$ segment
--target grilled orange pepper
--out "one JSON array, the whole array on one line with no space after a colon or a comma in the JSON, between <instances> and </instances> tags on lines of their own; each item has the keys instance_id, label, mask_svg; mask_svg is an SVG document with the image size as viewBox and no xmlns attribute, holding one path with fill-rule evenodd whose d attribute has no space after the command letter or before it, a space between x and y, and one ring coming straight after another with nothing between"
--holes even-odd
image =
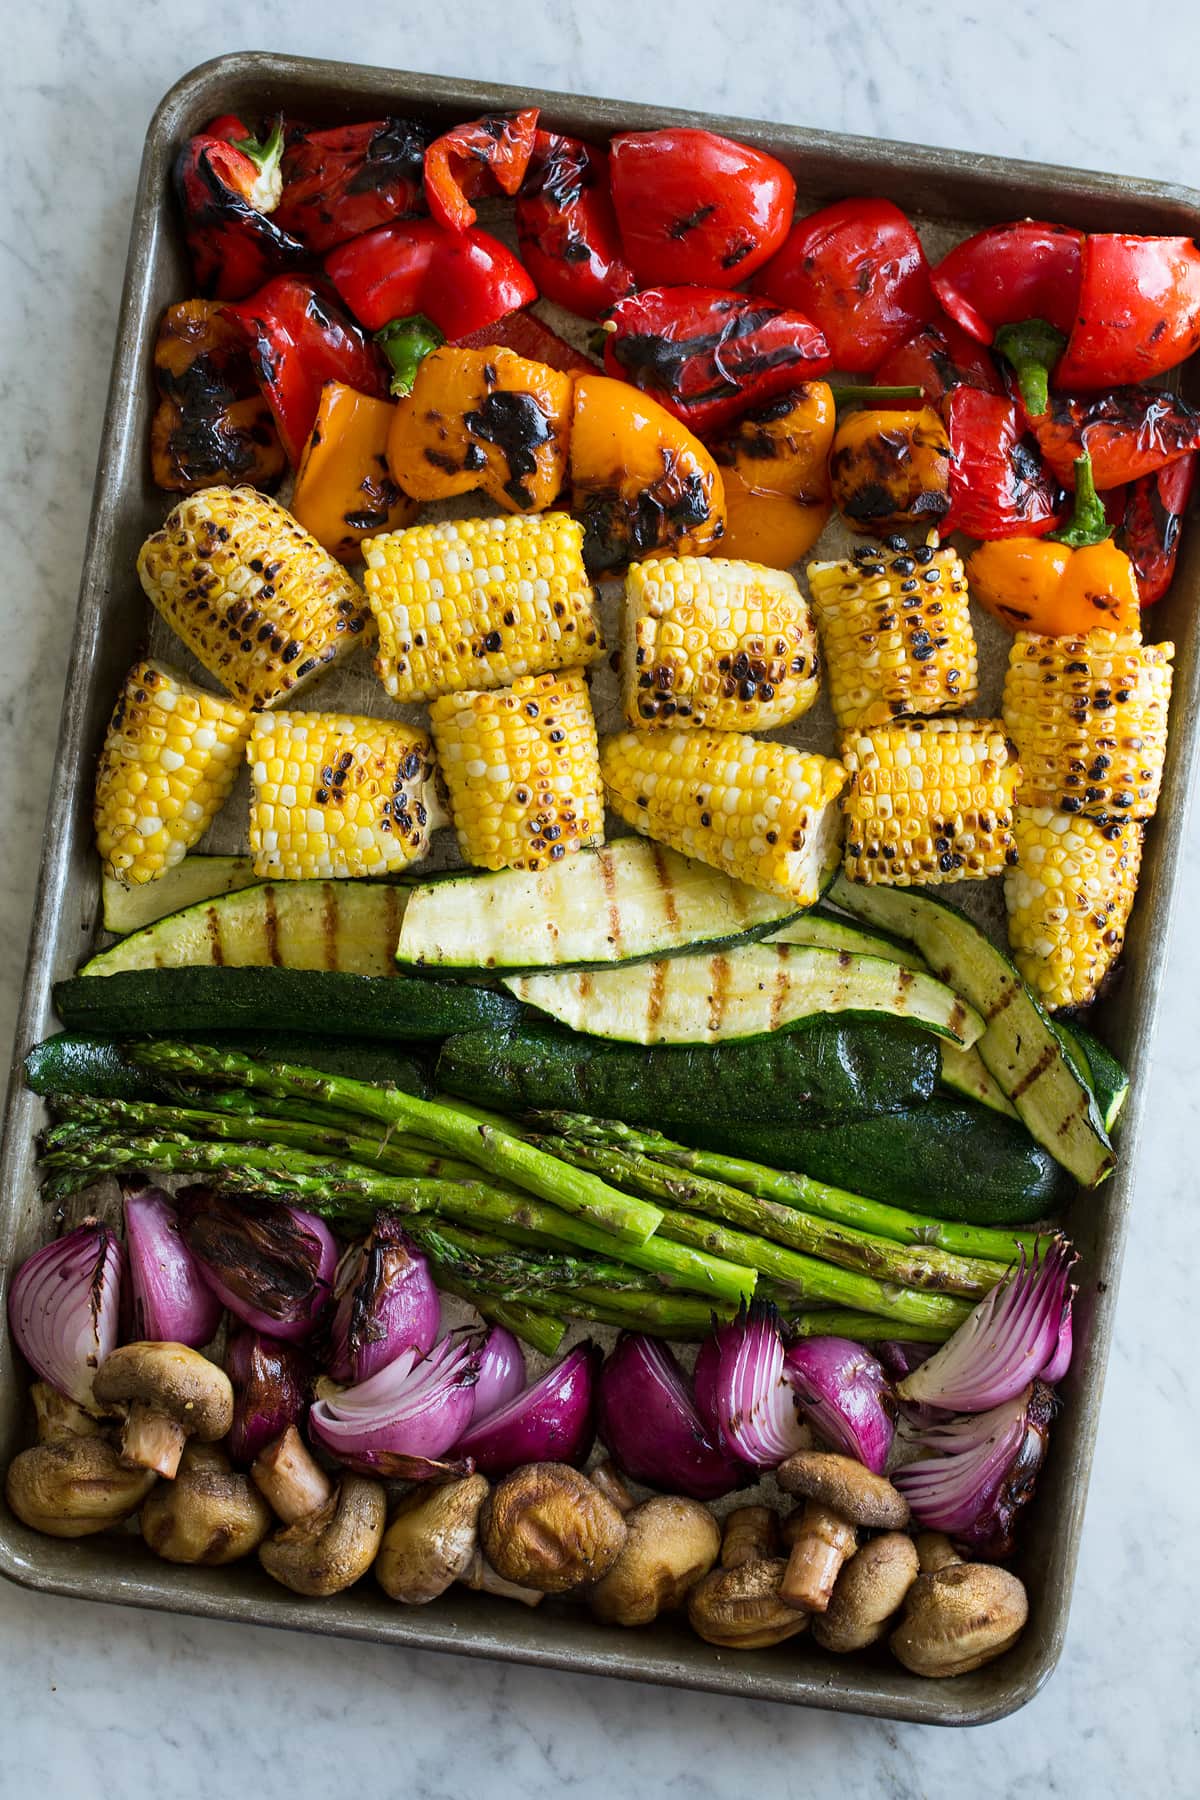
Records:
<instances>
[{"instance_id":1,"label":"grilled orange pepper","mask_svg":"<svg viewBox=\"0 0 1200 1800\"><path fill-rule=\"evenodd\" d=\"M720 546L723 555L785 569L800 560L818 539L832 511L828 462L836 421L835 399L827 382L804 383L745 416L711 448L721 470L726 502L726 530Z\"/></svg>"},{"instance_id":2,"label":"grilled orange pepper","mask_svg":"<svg viewBox=\"0 0 1200 1800\"><path fill-rule=\"evenodd\" d=\"M1043 538L1015 537L981 543L968 558L967 571L971 595L1012 631L1026 631L1049 636L1081 635L1095 627L1121 631L1139 628L1140 604L1136 575L1130 559L1109 540L1075 549Z\"/></svg>"},{"instance_id":3,"label":"grilled orange pepper","mask_svg":"<svg viewBox=\"0 0 1200 1800\"><path fill-rule=\"evenodd\" d=\"M388 443L388 462L393 477L413 499L430 502L479 489L511 513L543 511L554 502L565 479L572 398L571 376L497 346L476 350L448 344L423 358L411 393L397 403Z\"/></svg>"},{"instance_id":4,"label":"grilled orange pepper","mask_svg":"<svg viewBox=\"0 0 1200 1800\"><path fill-rule=\"evenodd\" d=\"M154 374L161 400L152 420L151 453L153 479L160 488L184 493L210 486L248 484L263 488L275 487L287 464L269 407L260 390L242 334L216 301L194 300L167 307L154 346Z\"/></svg>"},{"instance_id":5,"label":"grilled orange pepper","mask_svg":"<svg viewBox=\"0 0 1200 1800\"><path fill-rule=\"evenodd\" d=\"M839 425L834 440L830 464L833 498L850 529L868 533L939 524L949 510L950 442L939 414L929 407L910 411L865 408L849 413Z\"/></svg>"},{"instance_id":6,"label":"grilled orange pepper","mask_svg":"<svg viewBox=\"0 0 1200 1800\"><path fill-rule=\"evenodd\" d=\"M402 528L413 522L419 506L399 488L388 470L387 446L395 405L360 393L338 381L324 383L316 420L300 459L291 506L292 515L328 551L343 563L356 561L363 538Z\"/></svg>"},{"instance_id":7,"label":"grilled orange pepper","mask_svg":"<svg viewBox=\"0 0 1200 1800\"><path fill-rule=\"evenodd\" d=\"M571 446L572 508L584 524L584 559L591 573L611 574L630 562L668 551L678 555L702 555L715 548L725 529L725 498L721 474L708 450L679 420L633 385L604 375L581 374L575 378Z\"/></svg>"}]
</instances>

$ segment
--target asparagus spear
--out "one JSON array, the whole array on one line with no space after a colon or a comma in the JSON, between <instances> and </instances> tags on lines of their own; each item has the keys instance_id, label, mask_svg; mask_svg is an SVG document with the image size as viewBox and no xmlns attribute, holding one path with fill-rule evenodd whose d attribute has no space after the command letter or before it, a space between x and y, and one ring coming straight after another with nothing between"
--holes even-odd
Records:
<instances>
[{"instance_id":1,"label":"asparagus spear","mask_svg":"<svg viewBox=\"0 0 1200 1800\"><path fill-rule=\"evenodd\" d=\"M783 1314L786 1332L791 1336L804 1338L832 1335L848 1338L855 1341L944 1342L956 1328L946 1325L896 1323L871 1314L837 1308L791 1314L786 1294L771 1293L765 1283L759 1294L775 1300Z\"/></svg>"},{"instance_id":2,"label":"asparagus spear","mask_svg":"<svg viewBox=\"0 0 1200 1800\"><path fill-rule=\"evenodd\" d=\"M548 1356L555 1355L567 1330L565 1320L520 1301L507 1301L472 1293L454 1278L443 1273L437 1280L444 1290L456 1294L470 1302L487 1322L503 1326L532 1348Z\"/></svg>"},{"instance_id":3,"label":"asparagus spear","mask_svg":"<svg viewBox=\"0 0 1200 1800\"><path fill-rule=\"evenodd\" d=\"M413 1223L411 1233L433 1263L455 1268L466 1286L520 1300L537 1299L550 1290L596 1289L640 1293L638 1273L626 1265L605 1259L581 1257L546 1249L529 1249L524 1253L504 1238L442 1220Z\"/></svg>"}]
</instances>

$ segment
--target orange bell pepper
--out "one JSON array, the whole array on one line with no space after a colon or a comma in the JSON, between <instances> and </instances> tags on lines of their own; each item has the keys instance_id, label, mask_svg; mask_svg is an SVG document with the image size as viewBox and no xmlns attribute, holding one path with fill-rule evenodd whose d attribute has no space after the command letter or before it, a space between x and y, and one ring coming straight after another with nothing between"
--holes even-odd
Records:
<instances>
[{"instance_id":1,"label":"orange bell pepper","mask_svg":"<svg viewBox=\"0 0 1200 1800\"><path fill-rule=\"evenodd\" d=\"M847 525L854 531L874 533L938 525L949 511L950 441L940 415L930 407L917 410L863 409L848 413L836 429L830 463L833 498Z\"/></svg>"},{"instance_id":2,"label":"orange bell pepper","mask_svg":"<svg viewBox=\"0 0 1200 1800\"><path fill-rule=\"evenodd\" d=\"M968 558L967 572L971 595L1013 632L1026 631L1049 636L1083 635L1095 626L1117 631L1136 630L1140 622L1140 602L1136 575L1130 559L1109 540L1075 549L1041 538L1017 537L981 543Z\"/></svg>"},{"instance_id":3,"label":"orange bell pepper","mask_svg":"<svg viewBox=\"0 0 1200 1800\"><path fill-rule=\"evenodd\" d=\"M747 414L711 448L722 473L726 505L726 529L721 544L722 555L784 569L798 562L816 543L832 511L828 461L836 423L834 395L824 380L801 384L779 398Z\"/></svg>"},{"instance_id":4,"label":"orange bell pepper","mask_svg":"<svg viewBox=\"0 0 1200 1800\"><path fill-rule=\"evenodd\" d=\"M406 527L415 517L419 506L400 490L388 471L386 450L395 405L361 393L333 380L323 385L316 421L301 456L291 506L292 515L331 554L343 562L357 561L363 538Z\"/></svg>"}]
</instances>

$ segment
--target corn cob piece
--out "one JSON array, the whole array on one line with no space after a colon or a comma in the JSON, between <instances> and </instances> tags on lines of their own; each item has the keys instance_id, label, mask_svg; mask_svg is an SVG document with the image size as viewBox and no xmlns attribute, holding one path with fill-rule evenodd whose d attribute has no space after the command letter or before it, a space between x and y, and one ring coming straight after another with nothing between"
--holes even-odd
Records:
<instances>
[{"instance_id":1,"label":"corn cob piece","mask_svg":"<svg viewBox=\"0 0 1200 1800\"><path fill-rule=\"evenodd\" d=\"M297 694L369 635L371 620L363 592L342 567L279 504L252 489L215 486L181 502L139 551L138 572L150 601L200 662L236 698L253 708L269 707Z\"/></svg>"},{"instance_id":2,"label":"corn cob piece","mask_svg":"<svg viewBox=\"0 0 1200 1800\"><path fill-rule=\"evenodd\" d=\"M977 651L969 612L967 582L961 559L952 548L927 544L898 548L865 547L846 560L810 563L806 571L818 624L836 724L842 730L872 727L900 718L959 710L977 696Z\"/></svg>"},{"instance_id":3,"label":"corn cob piece","mask_svg":"<svg viewBox=\"0 0 1200 1800\"><path fill-rule=\"evenodd\" d=\"M1145 828L1136 821L1101 823L1045 807L1018 807L1014 829L1020 864L1006 873L1005 890L1010 945L1022 977L1049 1010L1088 1004L1119 954L1135 894Z\"/></svg>"},{"instance_id":4,"label":"corn cob piece","mask_svg":"<svg viewBox=\"0 0 1200 1800\"><path fill-rule=\"evenodd\" d=\"M1001 720L919 720L846 735L842 755L850 776L843 807L846 815L845 872L850 880L901 886L985 878L1001 873L1016 860L1013 830L1014 794L1021 771Z\"/></svg>"},{"instance_id":5,"label":"corn cob piece","mask_svg":"<svg viewBox=\"0 0 1200 1800\"><path fill-rule=\"evenodd\" d=\"M249 836L256 874L267 878L300 879L378 876L403 869L428 853L431 832L447 822L437 788L431 741L427 734L393 721L321 712L276 712L256 715L247 754L253 772Z\"/></svg>"},{"instance_id":6,"label":"corn cob piece","mask_svg":"<svg viewBox=\"0 0 1200 1800\"><path fill-rule=\"evenodd\" d=\"M744 730L778 728L810 709L818 692L818 651L811 611L790 574L754 563L727 559L683 557L632 564L626 576L623 660L624 710L630 725L644 729L659 726Z\"/></svg>"},{"instance_id":7,"label":"corn cob piece","mask_svg":"<svg viewBox=\"0 0 1200 1800\"><path fill-rule=\"evenodd\" d=\"M430 706L431 725L461 853L466 861L495 871L505 867L539 870L587 846L604 843L604 805L595 726L586 680L580 670L521 677L509 688L444 696Z\"/></svg>"},{"instance_id":8,"label":"corn cob piece","mask_svg":"<svg viewBox=\"0 0 1200 1800\"><path fill-rule=\"evenodd\" d=\"M741 734L706 731L645 732L625 731L607 739L601 747L601 765L608 803L634 829L757 888L786 895L802 908L816 901L838 856L840 817L835 803L845 783L845 769L835 760Z\"/></svg>"},{"instance_id":9,"label":"corn cob piece","mask_svg":"<svg viewBox=\"0 0 1200 1800\"><path fill-rule=\"evenodd\" d=\"M1023 770L1021 800L1024 806L1052 808L1097 819L1148 819L1156 808L1164 763L1174 647L1170 642L1143 646L1139 634L1095 629L1080 637L1048 637L1019 632L1013 642L1004 688L1003 711L1007 726L1018 747Z\"/></svg>"},{"instance_id":10,"label":"corn cob piece","mask_svg":"<svg viewBox=\"0 0 1200 1800\"><path fill-rule=\"evenodd\" d=\"M129 671L113 711L97 768L94 813L97 846L107 874L128 885L150 882L178 863L199 840L230 793L250 729L250 715L235 703L200 689L160 662L142 661Z\"/></svg>"},{"instance_id":11,"label":"corn cob piece","mask_svg":"<svg viewBox=\"0 0 1200 1800\"><path fill-rule=\"evenodd\" d=\"M429 700L446 693L506 687L521 677L594 662L604 649L591 586L582 559L582 526L564 513L440 522L375 537L364 543L364 585L379 626L379 653L374 666L389 694L400 701Z\"/></svg>"}]
</instances>

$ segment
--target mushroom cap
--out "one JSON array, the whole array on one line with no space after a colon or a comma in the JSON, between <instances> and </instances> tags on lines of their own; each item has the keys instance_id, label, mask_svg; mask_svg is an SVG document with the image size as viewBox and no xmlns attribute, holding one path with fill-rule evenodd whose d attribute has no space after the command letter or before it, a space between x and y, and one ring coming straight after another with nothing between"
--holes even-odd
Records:
<instances>
[{"instance_id":1,"label":"mushroom cap","mask_svg":"<svg viewBox=\"0 0 1200 1800\"><path fill-rule=\"evenodd\" d=\"M231 1382L223 1370L193 1348L174 1342L141 1341L122 1346L110 1353L96 1374L94 1385L95 1398L102 1403L140 1403L175 1420L190 1435L210 1442L225 1436L233 1424L234 1397Z\"/></svg>"},{"instance_id":2,"label":"mushroom cap","mask_svg":"<svg viewBox=\"0 0 1200 1800\"><path fill-rule=\"evenodd\" d=\"M805 1629L809 1615L782 1602L778 1592L787 1567L783 1558L768 1558L730 1568L715 1568L692 1589L688 1597L688 1617L694 1631L706 1641L724 1648L747 1649L772 1647Z\"/></svg>"},{"instance_id":3,"label":"mushroom cap","mask_svg":"<svg viewBox=\"0 0 1200 1800\"><path fill-rule=\"evenodd\" d=\"M402 1498L384 1534L374 1569L382 1588L390 1597L407 1605L423 1605L435 1600L470 1569L477 1545L479 1512L490 1486L481 1474L432 1486L414 1488Z\"/></svg>"},{"instance_id":4,"label":"mushroom cap","mask_svg":"<svg viewBox=\"0 0 1200 1800\"><path fill-rule=\"evenodd\" d=\"M5 1488L9 1507L26 1525L44 1534L64 1539L100 1533L128 1517L144 1500L157 1479L153 1470L125 1468L112 1444L100 1436L72 1436L22 1451L9 1466Z\"/></svg>"},{"instance_id":5,"label":"mushroom cap","mask_svg":"<svg viewBox=\"0 0 1200 1800\"><path fill-rule=\"evenodd\" d=\"M895 1531L908 1523L910 1513L907 1500L888 1480L875 1474L853 1458L830 1452L801 1450L789 1457L776 1471L777 1482L785 1490L817 1501L856 1525Z\"/></svg>"},{"instance_id":6,"label":"mushroom cap","mask_svg":"<svg viewBox=\"0 0 1200 1800\"><path fill-rule=\"evenodd\" d=\"M100 1417L81 1406L74 1400L45 1382L36 1380L30 1388L30 1398L34 1406L38 1444L46 1444L77 1436L98 1436L103 1434L104 1424Z\"/></svg>"},{"instance_id":7,"label":"mushroom cap","mask_svg":"<svg viewBox=\"0 0 1200 1800\"><path fill-rule=\"evenodd\" d=\"M720 1559L723 1567L730 1568L740 1564L769 1558L777 1554L780 1541L779 1515L772 1508L756 1504L736 1507L725 1516Z\"/></svg>"},{"instance_id":8,"label":"mushroom cap","mask_svg":"<svg viewBox=\"0 0 1200 1800\"><path fill-rule=\"evenodd\" d=\"M813 1636L822 1647L838 1654L866 1648L884 1635L889 1620L899 1609L919 1572L917 1552L911 1539L904 1533L888 1532L865 1543L841 1569L827 1610L813 1621Z\"/></svg>"},{"instance_id":9,"label":"mushroom cap","mask_svg":"<svg viewBox=\"0 0 1200 1800\"><path fill-rule=\"evenodd\" d=\"M666 1495L653 1497L624 1515L628 1534L616 1560L591 1592L592 1611L602 1622L631 1626L649 1624L661 1613L681 1607L689 1591L712 1567L720 1549L721 1531L709 1510L693 1499Z\"/></svg>"},{"instance_id":10,"label":"mushroom cap","mask_svg":"<svg viewBox=\"0 0 1200 1800\"><path fill-rule=\"evenodd\" d=\"M143 1539L157 1555L173 1563L214 1566L230 1563L254 1552L275 1523L270 1508L247 1475L234 1471L226 1454L215 1446L190 1441L184 1450L176 1477L153 1488L142 1507L140 1522Z\"/></svg>"},{"instance_id":11,"label":"mushroom cap","mask_svg":"<svg viewBox=\"0 0 1200 1800\"><path fill-rule=\"evenodd\" d=\"M386 1493L380 1482L348 1474L323 1507L265 1540L259 1548L259 1560L268 1574L295 1592L321 1598L348 1588L364 1574L374 1560L382 1540L386 1519Z\"/></svg>"},{"instance_id":12,"label":"mushroom cap","mask_svg":"<svg viewBox=\"0 0 1200 1800\"><path fill-rule=\"evenodd\" d=\"M892 1650L905 1667L918 1674L935 1677L950 1677L973 1671L1013 1646L1028 1618L1028 1599L1022 1582L1009 1571L987 1563L958 1563L918 1577L908 1593L904 1619L889 1639Z\"/></svg>"},{"instance_id":13,"label":"mushroom cap","mask_svg":"<svg viewBox=\"0 0 1200 1800\"><path fill-rule=\"evenodd\" d=\"M559 1593L601 1578L614 1563L626 1539L627 1527L621 1512L583 1475L568 1464L534 1463L510 1473L493 1490L483 1507L480 1522L481 1548L493 1568L507 1580L548 1593Z\"/></svg>"}]
</instances>

